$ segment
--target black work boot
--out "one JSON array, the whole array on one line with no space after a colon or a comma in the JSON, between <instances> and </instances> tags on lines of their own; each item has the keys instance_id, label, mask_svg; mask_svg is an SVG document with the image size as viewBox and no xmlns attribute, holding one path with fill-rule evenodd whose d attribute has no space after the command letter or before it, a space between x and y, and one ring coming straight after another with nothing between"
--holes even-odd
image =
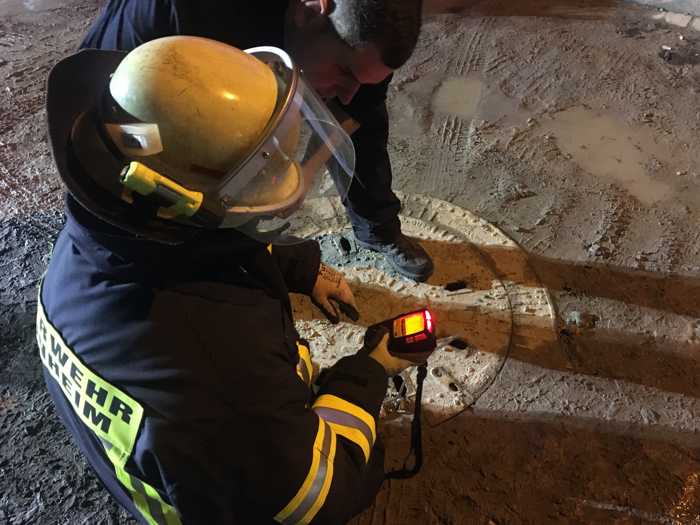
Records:
<instances>
[{"instance_id":1,"label":"black work boot","mask_svg":"<svg viewBox=\"0 0 700 525\"><path fill-rule=\"evenodd\" d=\"M370 243L358 240L357 241L358 246L383 254L386 259L396 271L405 276L419 282L425 281L432 273L434 268L432 260L428 254L418 242L400 233L398 238L391 242L384 242L380 241Z\"/></svg>"}]
</instances>

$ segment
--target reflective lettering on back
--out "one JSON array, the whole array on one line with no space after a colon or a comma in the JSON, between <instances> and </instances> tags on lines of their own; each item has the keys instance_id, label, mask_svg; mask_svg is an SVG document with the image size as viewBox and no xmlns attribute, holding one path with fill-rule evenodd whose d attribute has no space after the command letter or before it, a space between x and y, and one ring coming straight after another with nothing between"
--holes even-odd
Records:
<instances>
[{"instance_id":1,"label":"reflective lettering on back","mask_svg":"<svg viewBox=\"0 0 700 525\"><path fill-rule=\"evenodd\" d=\"M104 406L107 398L108 393L106 389L97 387L94 381L88 379L86 385L86 393L88 397L92 399L101 406Z\"/></svg>"},{"instance_id":2,"label":"reflective lettering on back","mask_svg":"<svg viewBox=\"0 0 700 525\"><path fill-rule=\"evenodd\" d=\"M36 333L39 352L43 365L61 389L78 417L101 440L110 444L109 459L123 465L131 454L143 415L143 407L127 394L105 380L88 368L66 343L62 336L46 316L40 299L37 308L37 328Z\"/></svg>"},{"instance_id":3,"label":"reflective lettering on back","mask_svg":"<svg viewBox=\"0 0 700 525\"><path fill-rule=\"evenodd\" d=\"M62 351L61 341L59 340L52 333L51 338L51 351L54 356L60 364L62 368L68 359L68 355Z\"/></svg>"},{"instance_id":4,"label":"reflective lettering on back","mask_svg":"<svg viewBox=\"0 0 700 525\"><path fill-rule=\"evenodd\" d=\"M103 433L108 434L109 432L111 421L106 415L100 412L93 406L92 406L88 400L85 400L83 404L83 416L88 419L89 419L93 427L96 426L100 428Z\"/></svg>"},{"instance_id":5,"label":"reflective lettering on back","mask_svg":"<svg viewBox=\"0 0 700 525\"><path fill-rule=\"evenodd\" d=\"M119 399L118 397L114 396L111 403L109 410L111 414L115 415L120 415L121 419L126 423L130 422L132 411L131 407Z\"/></svg>"},{"instance_id":6,"label":"reflective lettering on back","mask_svg":"<svg viewBox=\"0 0 700 525\"><path fill-rule=\"evenodd\" d=\"M178 510L164 501L154 487L127 472L125 465L132 452L143 415L143 408L137 401L99 376L86 366L67 344L58 331L47 319L39 293L37 312L36 334L39 352L43 365L60 387L78 417L99 439L120 483L130 494L135 506L149 525L182 525Z\"/></svg>"}]
</instances>

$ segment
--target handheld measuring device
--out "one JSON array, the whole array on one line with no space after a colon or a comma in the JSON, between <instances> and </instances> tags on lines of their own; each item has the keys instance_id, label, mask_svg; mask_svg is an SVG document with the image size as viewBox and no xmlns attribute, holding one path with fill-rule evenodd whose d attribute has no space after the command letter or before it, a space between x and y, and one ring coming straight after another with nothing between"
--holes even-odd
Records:
<instances>
[{"instance_id":1,"label":"handheld measuring device","mask_svg":"<svg viewBox=\"0 0 700 525\"><path fill-rule=\"evenodd\" d=\"M396 317L371 326L367 330L370 339L373 333L377 333L380 328L388 329L390 334L388 345L389 352L396 357L411 361L417 364L424 364L432 352L436 349L437 343L435 333L436 329L435 322L431 313L427 308L400 315Z\"/></svg>"},{"instance_id":2,"label":"handheld measuring device","mask_svg":"<svg viewBox=\"0 0 700 525\"><path fill-rule=\"evenodd\" d=\"M408 454L414 458L413 466L409 468L405 462L403 468L386 473L386 479L407 479L419 472L423 462L421 428L421 411L423 384L427 374L426 361L437 346L435 321L430 311L425 308L403 314L376 324L369 327L365 335L365 348L375 348L387 330L389 333L388 350L393 356L410 361L418 365L417 370L414 416L411 425L411 448ZM394 385L401 378L396 375Z\"/></svg>"}]
</instances>

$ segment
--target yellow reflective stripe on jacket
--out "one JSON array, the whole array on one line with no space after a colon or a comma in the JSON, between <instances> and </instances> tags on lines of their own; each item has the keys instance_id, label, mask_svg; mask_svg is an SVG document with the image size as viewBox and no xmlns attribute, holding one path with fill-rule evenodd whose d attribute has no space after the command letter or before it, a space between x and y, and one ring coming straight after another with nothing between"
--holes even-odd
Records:
<instances>
[{"instance_id":1,"label":"yellow reflective stripe on jacket","mask_svg":"<svg viewBox=\"0 0 700 525\"><path fill-rule=\"evenodd\" d=\"M131 493L134 504L141 513L149 525L182 525L176 509L163 501L156 489L136 477L131 475L122 467L114 464L115 470L117 477L122 484Z\"/></svg>"},{"instance_id":2,"label":"yellow reflective stripe on jacket","mask_svg":"<svg viewBox=\"0 0 700 525\"><path fill-rule=\"evenodd\" d=\"M362 449L366 462L369 461L371 450L376 439L376 430L374 418L363 409L338 397L326 394L318 397L313 405L313 410L331 426L335 433L342 436L356 444Z\"/></svg>"},{"instance_id":3,"label":"yellow reflective stripe on jacket","mask_svg":"<svg viewBox=\"0 0 700 525\"><path fill-rule=\"evenodd\" d=\"M41 290L37 306L36 334L39 351L43 365L58 384L78 417L100 440L119 480L131 495L135 505L150 525L181 525L177 511L163 500L154 488L127 473L124 467L132 453L143 415L143 408L137 401L90 370L66 343L60 333L48 320L41 299Z\"/></svg>"},{"instance_id":4,"label":"yellow reflective stripe on jacket","mask_svg":"<svg viewBox=\"0 0 700 525\"><path fill-rule=\"evenodd\" d=\"M313 376L313 367L309 348L301 342L297 342L297 346L299 358L296 370L297 370L297 375L310 387Z\"/></svg>"},{"instance_id":5,"label":"yellow reflective stripe on jacket","mask_svg":"<svg viewBox=\"0 0 700 525\"><path fill-rule=\"evenodd\" d=\"M299 490L289 503L275 516L274 520L285 525L301 524L301 525L310 523L324 504L331 486L333 475L333 470L336 448L336 436L331 427L322 419L318 417L318 429L312 450L312 457L310 469Z\"/></svg>"}]
</instances>

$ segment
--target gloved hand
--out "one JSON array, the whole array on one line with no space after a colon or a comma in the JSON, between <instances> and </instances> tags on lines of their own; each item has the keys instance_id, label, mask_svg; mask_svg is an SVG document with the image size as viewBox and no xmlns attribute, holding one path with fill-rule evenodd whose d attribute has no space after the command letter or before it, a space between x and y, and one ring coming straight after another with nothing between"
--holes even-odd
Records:
<instances>
[{"instance_id":1,"label":"gloved hand","mask_svg":"<svg viewBox=\"0 0 700 525\"><path fill-rule=\"evenodd\" d=\"M406 369L416 364L413 362L396 357L390 354L388 349L389 333L389 329L383 328L374 331L365 335L365 344L362 351L369 351L369 356L381 364L388 376L396 376ZM373 347L368 346L373 343L375 343Z\"/></svg>"},{"instance_id":2,"label":"gloved hand","mask_svg":"<svg viewBox=\"0 0 700 525\"><path fill-rule=\"evenodd\" d=\"M313 302L333 324L338 324L341 312L354 321L359 320L359 314L356 307L354 296L347 282L341 273L331 267L321 263L315 284L311 294L311 298Z\"/></svg>"}]
</instances>

